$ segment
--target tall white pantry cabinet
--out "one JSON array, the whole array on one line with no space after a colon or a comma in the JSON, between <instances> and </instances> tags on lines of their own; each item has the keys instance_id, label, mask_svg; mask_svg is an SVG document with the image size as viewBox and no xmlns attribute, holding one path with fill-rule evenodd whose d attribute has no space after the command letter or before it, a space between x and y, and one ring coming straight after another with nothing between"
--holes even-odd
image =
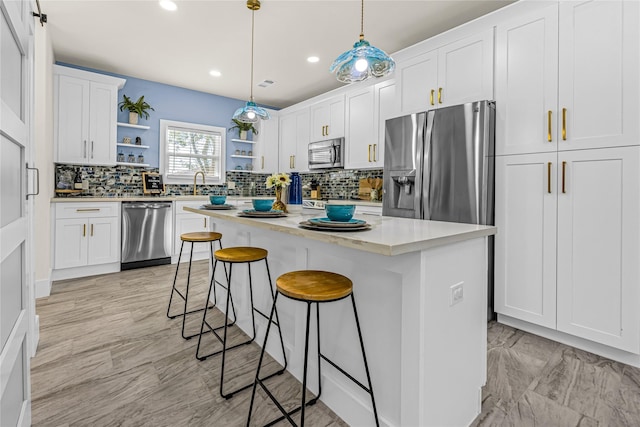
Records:
<instances>
[{"instance_id":1,"label":"tall white pantry cabinet","mask_svg":"<svg viewBox=\"0 0 640 427\"><path fill-rule=\"evenodd\" d=\"M564 1L499 24L496 33L496 224L499 230L496 239L495 308L501 321L520 320L635 354L640 354L640 108L639 40L640 8L638 2L597 0L593 1Z\"/></svg>"}]
</instances>

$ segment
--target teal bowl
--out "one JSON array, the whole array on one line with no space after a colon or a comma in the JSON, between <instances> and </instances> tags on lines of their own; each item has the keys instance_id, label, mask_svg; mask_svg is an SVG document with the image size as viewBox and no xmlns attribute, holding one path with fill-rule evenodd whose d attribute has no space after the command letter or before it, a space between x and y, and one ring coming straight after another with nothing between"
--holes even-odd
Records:
<instances>
[{"instance_id":1,"label":"teal bowl","mask_svg":"<svg viewBox=\"0 0 640 427\"><path fill-rule=\"evenodd\" d=\"M222 195L213 195L209 197L211 204L216 205L220 205L224 204L226 200L226 196Z\"/></svg>"},{"instance_id":2,"label":"teal bowl","mask_svg":"<svg viewBox=\"0 0 640 427\"><path fill-rule=\"evenodd\" d=\"M348 222L353 216L355 212L355 205L349 204L325 204L325 210L328 218L333 221Z\"/></svg>"},{"instance_id":3,"label":"teal bowl","mask_svg":"<svg viewBox=\"0 0 640 427\"><path fill-rule=\"evenodd\" d=\"M253 208L257 211L270 211L274 202L274 199L254 199L252 200Z\"/></svg>"}]
</instances>

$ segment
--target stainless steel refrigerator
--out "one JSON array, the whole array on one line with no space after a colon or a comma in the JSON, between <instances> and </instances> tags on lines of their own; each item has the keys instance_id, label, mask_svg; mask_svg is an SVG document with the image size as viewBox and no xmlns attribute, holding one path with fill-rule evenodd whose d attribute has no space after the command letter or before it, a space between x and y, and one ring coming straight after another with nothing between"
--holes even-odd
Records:
<instances>
[{"instance_id":1,"label":"stainless steel refrigerator","mask_svg":"<svg viewBox=\"0 0 640 427\"><path fill-rule=\"evenodd\" d=\"M494 225L494 151L495 103L491 101L481 101L432 110L387 120L385 128L385 153L383 195L383 215L442 221ZM492 314L493 289L493 239L489 240L489 313Z\"/></svg>"}]
</instances>

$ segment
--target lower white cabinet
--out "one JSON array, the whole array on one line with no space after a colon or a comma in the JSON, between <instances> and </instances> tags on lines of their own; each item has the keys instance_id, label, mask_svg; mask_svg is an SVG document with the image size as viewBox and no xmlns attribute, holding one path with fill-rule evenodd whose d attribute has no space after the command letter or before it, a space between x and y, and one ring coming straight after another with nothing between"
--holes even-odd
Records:
<instances>
[{"instance_id":1,"label":"lower white cabinet","mask_svg":"<svg viewBox=\"0 0 640 427\"><path fill-rule=\"evenodd\" d=\"M108 203L56 203L55 235L54 240L54 269L62 269L120 262L120 203Z\"/></svg>"},{"instance_id":2,"label":"lower white cabinet","mask_svg":"<svg viewBox=\"0 0 640 427\"><path fill-rule=\"evenodd\" d=\"M496 224L499 230L496 236L495 308L498 313L640 355L640 312L637 307L640 293L640 146L496 157Z\"/></svg>"},{"instance_id":3,"label":"lower white cabinet","mask_svg":"<svg viewBox=\"0 0 640 427\"><path fill-rule=\"evenodd\" d=\"M175 203L175 230L173 250L173 255L177 257L179 255L182 242L180 238L180 234L191 232L198 232L209 231L209 228L211 219L202 215L190 212L184 211L183 207L198 208L209 201L179 201ZM195 243L193 249L194 259L202 259L209 256L209 243ZM188 262L191 249L191 243L185 242L182 254L181 262ZM214 250L219 249L218 243L214 243Z\"/></svg>"}]
</instances>

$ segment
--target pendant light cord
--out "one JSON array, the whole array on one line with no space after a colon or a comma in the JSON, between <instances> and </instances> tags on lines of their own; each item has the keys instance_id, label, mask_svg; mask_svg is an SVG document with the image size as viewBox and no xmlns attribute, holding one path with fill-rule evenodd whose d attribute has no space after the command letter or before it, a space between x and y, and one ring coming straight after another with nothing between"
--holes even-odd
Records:
<instances>
[{"instance_id":1,"label":"pendant light cord","mask_svg":"<svg viewBox=\"0 0 640 427\"><path fill-rule=\"evenodd\" d=\"M254 67L254 20L255 10L252 10L252 30L251 35L252 33L251 48L251 67L250 88L250 99L252 103L253 101L253 89Z\"/></svg>"},{"instance_id":2,"label":"pendant light cord","mask_svg":"<svg viewBox=\"0 0 640 427\"><path fill-rule=\"evenodd\" d=\"M361 0L361 28L360 39L361 41L364 40L364 0Z\"/></svg>"}]
</instances>

